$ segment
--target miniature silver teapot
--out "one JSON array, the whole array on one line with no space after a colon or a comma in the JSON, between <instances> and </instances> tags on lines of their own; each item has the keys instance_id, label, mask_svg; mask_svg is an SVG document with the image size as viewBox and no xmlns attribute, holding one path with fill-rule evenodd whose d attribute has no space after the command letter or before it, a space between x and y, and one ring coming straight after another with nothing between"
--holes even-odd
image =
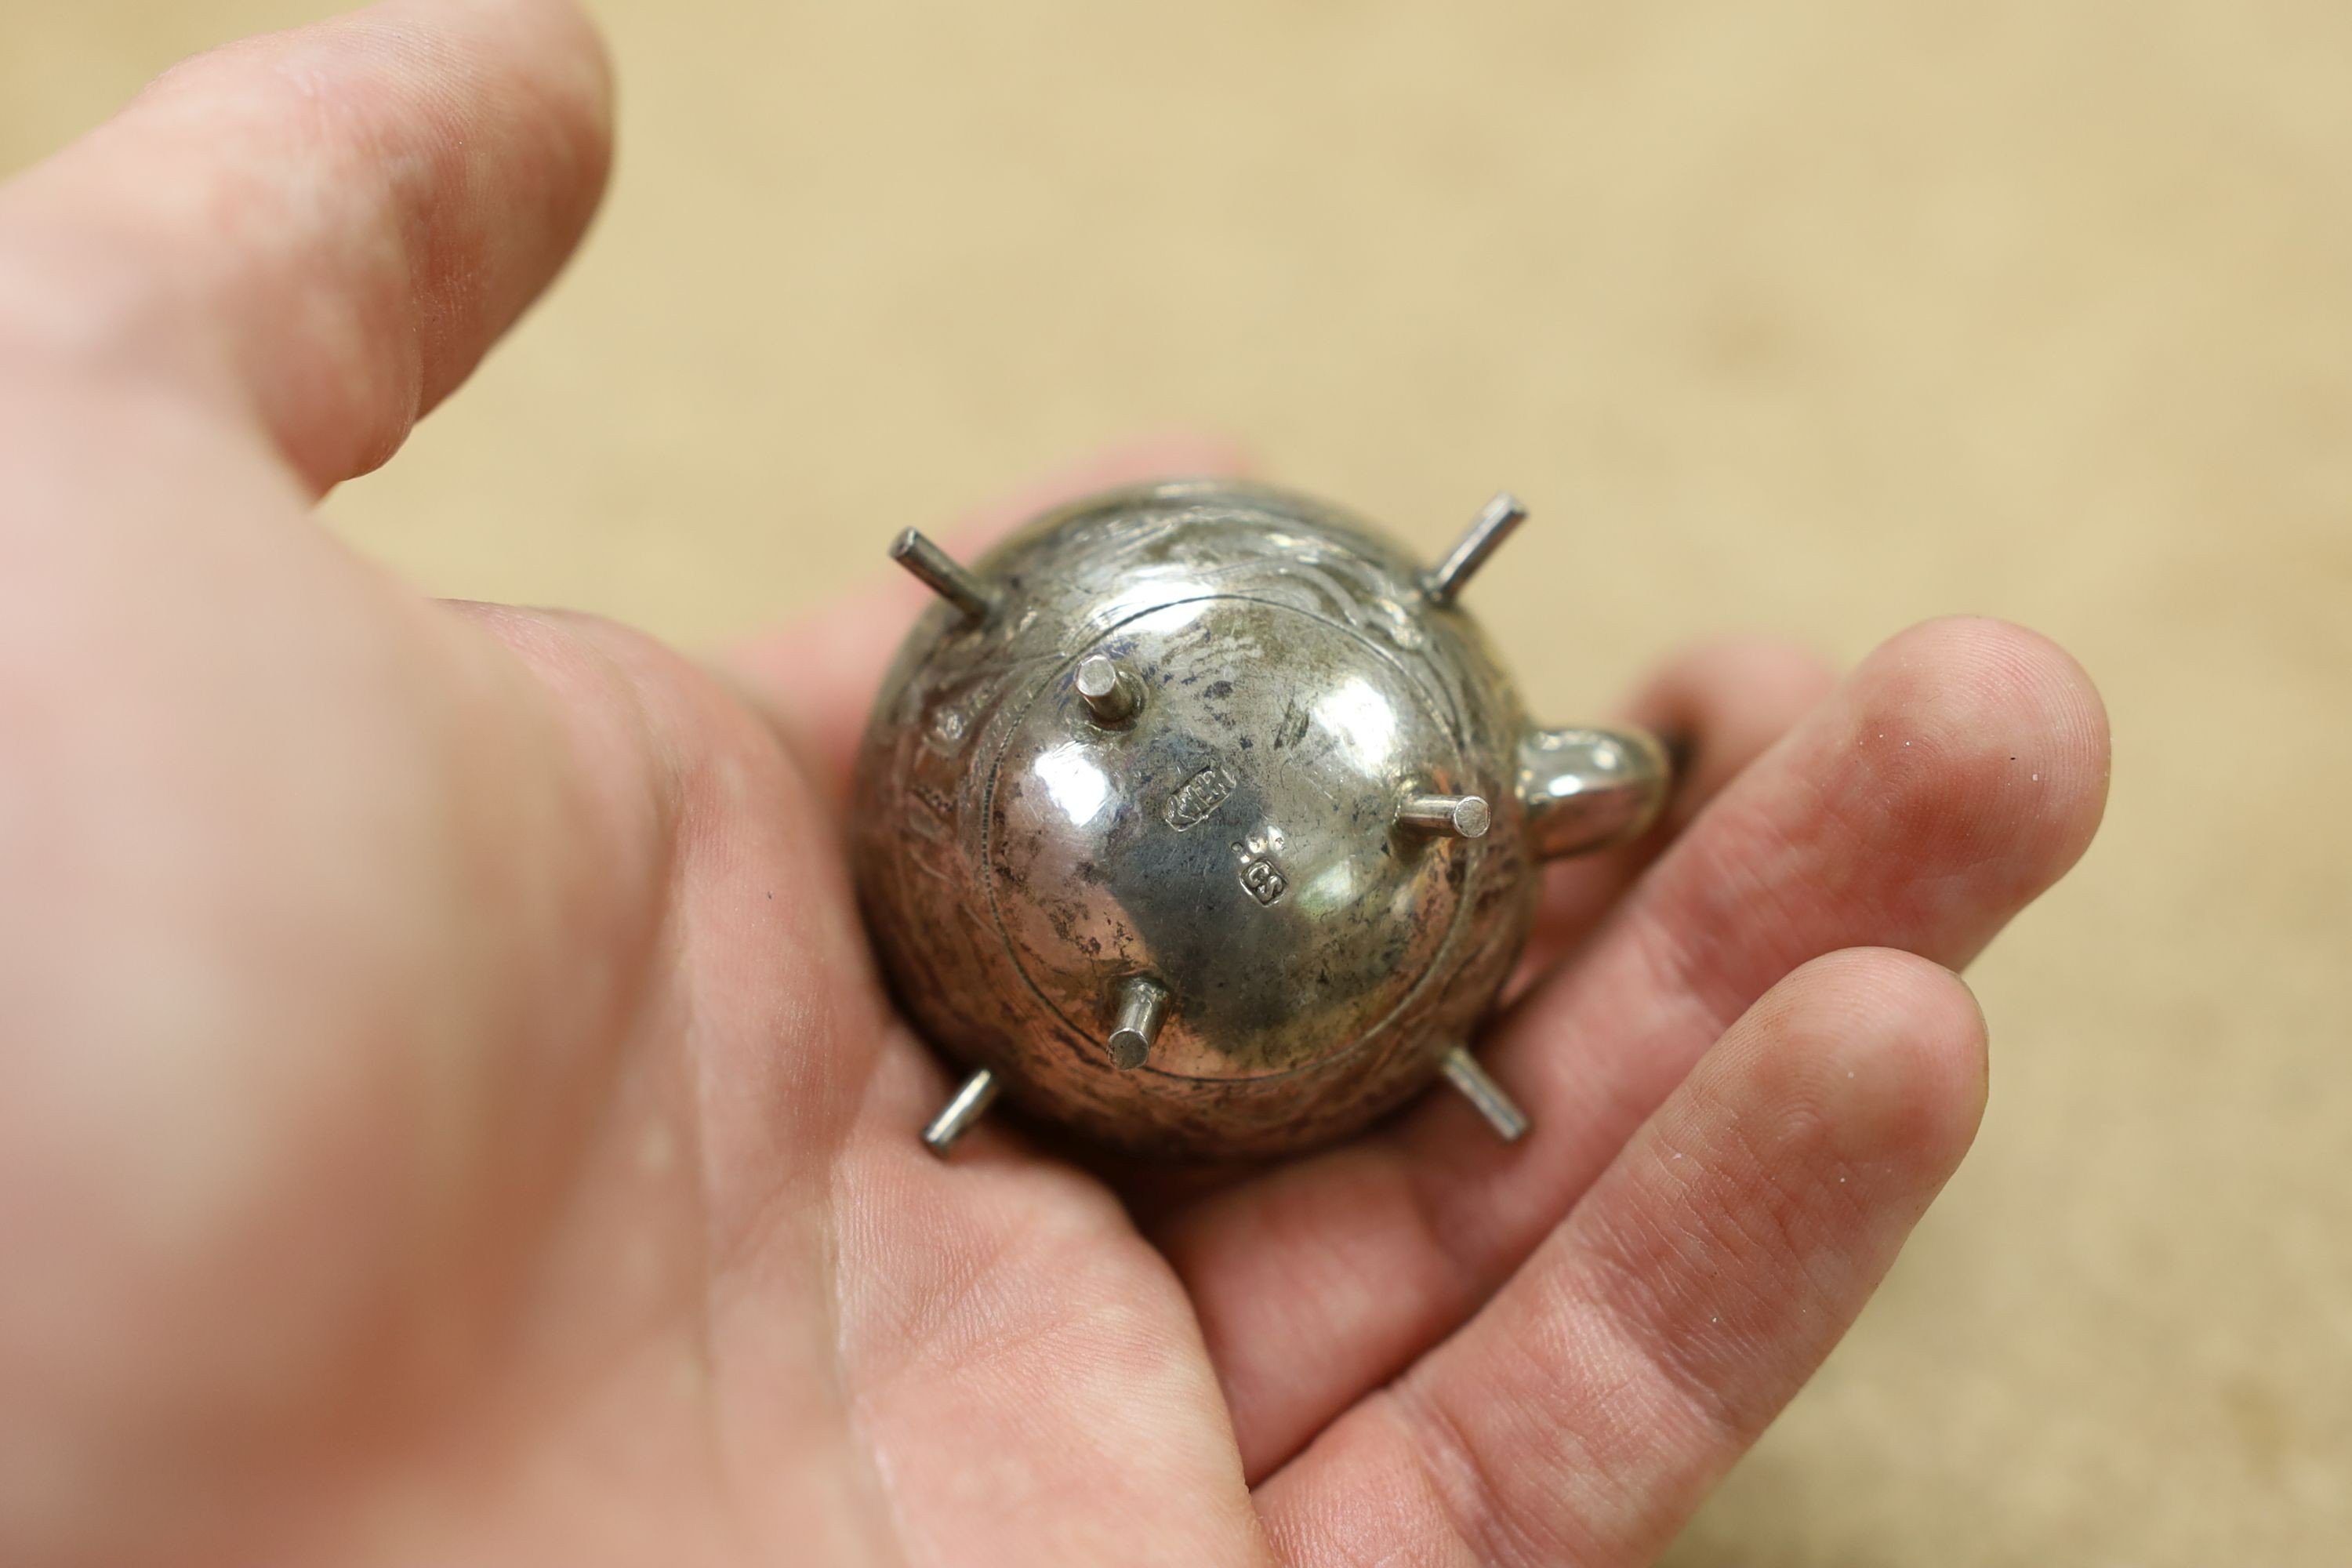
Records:
<instances>
[{"instance_id":1,"label":"miniature silver teapot","mask_svg":"<svg viewBox=\"0 0 2352 1568\"><path fill-rule=\"evenodd\" d=\"M942 1154L1001 1092L1034 1115L1131 1153L1209 1159L1284 1153L1348 1135L1444 1076L1508 1140L1527 1121L1465 1047L1524 946L1538 905L1541 860L1624 841L1652 822L1667 795L1668 763L1653 737L1628 730L1535 729L1457 596L1525 511L1498 495L1443 563L1427 573L1366 524L1328 505L1253 484L1180 480L1098 495L1037 518L969 569L909 529L890 553L940 595L908 636L878 696L859 758L853 863L866 921L898 1002L931 1043L975 1069L922 1135Z\"/></svg>"}]
</instances>

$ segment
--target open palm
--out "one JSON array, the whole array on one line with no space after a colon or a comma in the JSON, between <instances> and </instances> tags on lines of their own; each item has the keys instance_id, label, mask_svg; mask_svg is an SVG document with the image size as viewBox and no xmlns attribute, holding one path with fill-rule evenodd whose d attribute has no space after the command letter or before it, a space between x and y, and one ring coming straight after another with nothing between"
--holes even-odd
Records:
<instances>
[{"instance_id":1,"label":"open palm","mask_svg":"<svg viewBox=\"0 0 2352 1568\"><path fill-rule=\"evenodd\" d=\"M1538 1125L1508 1149L1445 1099L1326 1155L1149 1194L1087 1173L991 1124L940 1163L915 1138L947 1080L878 988L845 881L838 811L855 727L916 591L898 586L708 671L618 627L574 616L430 603L352 557L306 516L321 489L383 459L557 268L593 210L606 161L606 79L593 37L558 0L399 0L352 19L226 50L175 71L109 127L0 192L0 1558L9 1563L1618 1563L1650 1556L1834 1343L1970 1139L1983 1096L1983 1030L1956 966L2081 853L2105 796L2105 721L2083 675L2049 644L1998 623L1941 622L1904 634L1841 683L1778 647L1722 644L1672 662L1633 706L1696 759L1663 841L1555 871L1533 978L1482 1047ZM1089 481L1214 461L1167 445L1106 461Z\"/></svg>"}]
</instances>

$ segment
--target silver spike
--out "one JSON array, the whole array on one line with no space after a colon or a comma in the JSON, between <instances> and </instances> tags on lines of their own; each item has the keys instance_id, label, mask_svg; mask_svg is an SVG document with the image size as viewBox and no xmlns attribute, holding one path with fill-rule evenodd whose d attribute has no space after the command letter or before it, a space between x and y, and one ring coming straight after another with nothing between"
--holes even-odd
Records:
<instances>
[{"instance_id":1,"label":"silver spike","mask_svg":"<svg viewBox=\"0 0 2352 1568\"><path fill-rule=\"evenodd\" d=\"M1432 605L1449 606L1468 580L1527 516L1526 509L1512 494L1499 491L1484 508L1449 555L1422 580L1424 595Z\"/></svg>"},{"instance_id":2,"label":"silver spike","mask_svg":"<svg viewBox=\"0 0 2352 1568\"><path fill-rule=\"evenodd\" d=\"M955 605L970 621L977 622L986 617L996 603L996 588L964 567L917 529L908 528L898 536L888 551L891 558L942 597Z\"/></svg>"},{"instance_id":3,"label":"silver spike","mask_svg":"<svg viewBox=\"0 0 2352 1568\"><path fill-rule=\"evenodd\" d=\"M1516 1142L1529 1131L1529 1120L1502 1087L1477 1062L1465 1047L1456 1045L1446 1051L1441 1059L1441 1069L1451 1085L1467 1099L1503 1142Z\"/></svg>"},{"instance_id":4,"label":"silver spike","mask_svg":"<svg viewBox=\"0 0 2352 1568\"><path fill-rule=\"evenodd\" d=\"M992 1070L983 1068L971 1074L921 1132L922 1142L936 1154L944 1158L955 1143L978 1121L996 1098L1001 1085Z\"/></svg>"}]
</instances>

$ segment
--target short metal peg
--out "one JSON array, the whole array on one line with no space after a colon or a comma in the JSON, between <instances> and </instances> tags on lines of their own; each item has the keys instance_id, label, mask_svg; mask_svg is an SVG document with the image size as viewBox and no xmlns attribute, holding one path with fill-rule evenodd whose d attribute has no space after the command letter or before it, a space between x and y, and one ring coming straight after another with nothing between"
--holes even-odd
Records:
<instances>
[{"instance_id":1,"label":"short metal peg","mask_svg":"<svg viewBox=\"0 0 2352 1568\"><path fill-rule=\"evenodd\" d=\"M1124 1072L1144 1066L1160 1031L1168 1010L1169 994L1166 988L1146 975L1132 976L1121 990L1114 1027L1107 1042L1113 1065Z\"/></svg>"},{"instance_id":2,"label":"short metal peg","mask_svg":"<svg viewBox=\"0 0 2352 1568\"><path fill-rule=\"evenodd\" d=\"M1092 655L1081 661L1076 673L1074 686L1097 723L1111 728L1122 727L1133 718L1140 704L1137 684L1113 659L1102 655Z\"/></svg>"},{"instance_id":3,"label":"short metal peg","mask_svg":"<svg viewBox=\"0 0 2352 1568\"><path fill-rule=\"evenodd\" d=\"M1425 795L1411 796L1401 805L1396 817L1401 826L1421 832L1473 839L1486 836L1491 825L1491 811L1487 802L1479 795Z\"/></svg>"}]
</instances>

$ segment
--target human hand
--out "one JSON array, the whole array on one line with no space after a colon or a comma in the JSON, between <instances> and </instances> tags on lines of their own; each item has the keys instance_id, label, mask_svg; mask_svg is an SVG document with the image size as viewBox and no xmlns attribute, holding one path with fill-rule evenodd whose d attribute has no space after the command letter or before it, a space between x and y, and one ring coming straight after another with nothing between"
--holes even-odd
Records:
<instances>
[{"instance_id":1,"label":"human hand","mask_svg":"<svg viewBox=\"0 0 2352 1568\"><path fill-rule=\"evenodd\" d=\"M108 127L0 192L0 1559L11 1563L1633 1563L1650 1556L1835 1342L1969 1141L1983 1096L1984 1030L1957 966L2081 853L2105 796L2105 719L2080 670L2040 638L1992 622L1938 622L1902 635L1841 682L1774 646L1719 644L1669 663L1629 716L1689 738L1696 762L1667 829L1645 845L1555 870L1539 948L1550 966L1495 1024L1482 1056L1536 1117L1536 1133L1506 1149L1444 1095L1349 1145L1188 1195L1126 1194L991 1123L940 1163L915 1139L947 1080L878 989L843 870L839 799L863 707L919 592L899 584L710 671L583 616L430 603L358 560L306 515L323 489L383 459L548 279L586 224L606 167L605 71L584 24L555 0L399 0L356 18L220 52L175 71ZM1108 461L1087 484L1210 462L1167 446Z\"/></svg>"}]
</instances>

